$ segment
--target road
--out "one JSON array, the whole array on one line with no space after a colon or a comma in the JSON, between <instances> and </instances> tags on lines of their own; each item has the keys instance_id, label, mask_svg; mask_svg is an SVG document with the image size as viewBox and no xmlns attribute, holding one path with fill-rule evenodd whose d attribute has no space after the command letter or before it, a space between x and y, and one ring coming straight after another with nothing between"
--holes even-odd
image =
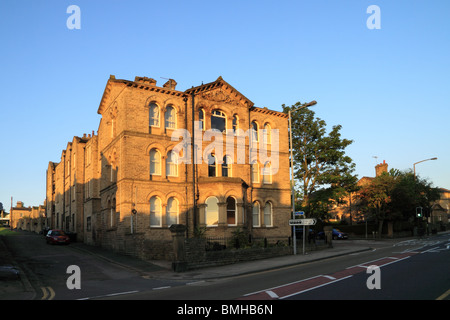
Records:
<instances>
[{"instance_id":1,"label":"road","mask_svg":"<svg viewBox=\"0 0 450 320\"><path fill-rule=\"evenodd\" d=\"M52 245L46 244L44 236L21 231L19 235L4 237L4 241L30 282L36 293L34 300L76 300L93 299L106 296L119 296L139 291L145 291L181 285L184 282L152 279L134 270L129 269L101 258L86 251L80 250L77 244L63 245ZM79 266L81 289L68 289L67 281L71 286L75 283L73 276L76 274L72 271L68 270L68 266Z\"/></svg>"},{"instance_id":2,"label":"road","mask_svg":"<svg viewBox=\"0 0 450 320\"><path fill-rule=\"evenodd\" d=\"M137 300L176 300L180 301L205 300L232 300L236 301L255 300L392 300L411 300L420 299L427 300L450 300L450 233L422 239L416 239L381 242L370 251L261 272L227 278L203 280L194 282L185 280L157 279L146 276L137 271L125 268L78 249L76 245L60 246L46 245L43 236L24 233L7 239L7 244L26 273L36 292L35 300L73 300L78 299ZM72 273L67 273L67 268L73 264L81 268L81 289L68 289L67 282ZM372 289L368 289L368 284L380 286ZM374 267L374 271L366 272Z\"/></svg>"}]
</instances>

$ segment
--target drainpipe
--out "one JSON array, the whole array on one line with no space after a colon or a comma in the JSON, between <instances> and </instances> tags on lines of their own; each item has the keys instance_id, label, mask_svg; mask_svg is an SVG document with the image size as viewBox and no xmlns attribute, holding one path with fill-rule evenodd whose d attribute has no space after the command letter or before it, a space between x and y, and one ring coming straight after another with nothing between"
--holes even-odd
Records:
<instances>
[{"instance_id":1,"label":"drainpipe","mask_svg":"<svg viewBox=\"0 0 450 320\"><path fill-rule=\"evenodd\" d=\"M195 181L196 177L196 156L195 135L195 93L193 90L191 94L192 106L192 138L191 136L192 142L192 169L193 177L192 175L193 191L193 226L194 230L197 225L196 212L197 201L196 194L196 185Z\"/></svg>"},{"instance_id":2,"label":"drainpipe","mask_svg":"<svg viewBox=\"0 0 450 320\"><path fill-rule=\"evenodd\" d=\"M187 205L188 193L188 166L187 159L185 159L185 185L186 199L186 203ZM188 128L188 124L187 113L188 107L187 103L188 99L186 95L183 99L183 100L185 104L185 130L189 129ZM186 236L184 237L188 238L189 234L189 210L187 207L186 214ZM183 156L186 157L185 153Z\"/></svg>"}]
</instances>

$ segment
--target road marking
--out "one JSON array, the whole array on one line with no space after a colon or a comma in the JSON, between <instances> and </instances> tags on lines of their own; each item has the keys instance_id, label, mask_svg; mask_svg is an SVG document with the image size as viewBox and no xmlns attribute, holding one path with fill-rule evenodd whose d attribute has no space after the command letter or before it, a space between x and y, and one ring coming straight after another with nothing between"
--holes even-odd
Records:
<instances>
[{"instance_id":1,"label":"road marking","mask_svg":"<svg viewBox=\"0 0 450 320\"><path fill-rule=\"evenodd\" d=\"M161 287L154 288L151 290L159 290L164 289L171 288L171 286L165 286Z\"/></svg>"},{"instance_id":2,"label":"road marking","mask_svg":"<svg viewBox=\"0 0 450 320\"><path fill-rule=\"evenodd\" d=\"M203 283L205 283L205 280L199 280L201 281L197 281L186 283L186 285L197 285Z\"/></svg>"},{"instance_id":3,"label":"road marking","mask_svg":"<svg viewBox=\"0 0 450 320\"><path fill-rule=\"evenodd\" d=\"M343 278L332 281L313 287L297 292L281 297L280 299L285 299L295 295L301 294L305 292L309 291L325 286L339 281L347 279L353 276L351 275L350 275Z\"/></svg>"},{"instance_id":4,"label":"road marking","mask_svg":"<svg viewBox=\"0 0 450 320\"><path fill-rule=\"evenodd\" d=\"M267 290L266 292L270 297L274 299L278 299L279 297L277 294L270 290Z\"/></svg>"},{"instance_id":5,"label":"road marking","mask_svg":"<svg viewBox=\"0 0 450 320\"><path fill-rule=\"evenodd\" d=\"M337 278L327 275L323 275L323 277L325 277L331 280L335 280Z\"/></svg>"},{"instance_id":6,"label":"road marking","mask_svg":"<svg viewBox=\"0 0 450 320\"><path fill-rule=\"evenodd\" d=\"M124 292L114 293L103 295L96 296L90 297L76 299L79 300L87 300L92 299L105 297L109 297L121 295L130 294L140 292L135 290L136 291L130 291Z\"/></svg>"},{"instance_id":7,"label":"road marking","mask_svg":"<svg viewBox=\"0 0 450 320\"><path fill-rule=\"evenodd\" d=\"M448 290L443 294L436 299L437 300L443 300L449 296L450 294L450 289Z\"/></svg>"},{"instance_id":8,"label":"road marking","mask_svg":"<svg viewBox=\"0 0 450 320\"><path fill-rule=\"evenodd\" d=\"M50 287L41 287L42 293L43 291L43 295L41 299L42 300L51 300L55 297L55 293L53 289Z\"/></svg>"}]
</instances>

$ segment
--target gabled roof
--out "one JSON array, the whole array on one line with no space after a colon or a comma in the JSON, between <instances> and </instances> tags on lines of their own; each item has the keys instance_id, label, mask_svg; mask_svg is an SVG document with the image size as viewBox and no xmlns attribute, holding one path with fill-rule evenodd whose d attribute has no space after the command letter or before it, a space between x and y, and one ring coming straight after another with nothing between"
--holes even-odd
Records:
<instances>
[{"instance_id":1,"label":"gabled roof","mask_svg":"<svg viewBox=\"0 0 450 320\"><path fill-rule=\"evenodd\" d=\"M216 81L201 85L196 87L192 87L192 88L185 91L186 94L202 94L221 88L231 92L233 95L232 99L240 100L244 102L249 108L253 106L254 103L228 83L220 76L219 76Z\"/></svg>"}]
</instances>

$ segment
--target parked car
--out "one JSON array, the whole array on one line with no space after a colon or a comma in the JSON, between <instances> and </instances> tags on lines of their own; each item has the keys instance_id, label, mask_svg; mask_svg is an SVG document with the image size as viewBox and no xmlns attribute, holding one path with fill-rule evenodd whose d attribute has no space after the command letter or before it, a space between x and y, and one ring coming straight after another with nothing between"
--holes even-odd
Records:
<instances>
[{"instance_id":1,"label":"parked car","mask_svg":"<svg viewBox=\"0 0 450 320\"><path fill-rule=\"evenodd\" d=\"M338 229L333 228L332 231L332 239L335 240L339 240L348 239L348 235L347 234L343 232ZM325 233L322 231L317 234L318 238L323 239L325 238Z\"/></svg>"},{"instance_id":2,"label":"parked car","mask_svg":"<svg viewBox=\"0 0 450 320\"><path fill-rule=\"evenodd\" d=\"M70 242L70 238L64 232L64 231L56 229L57 230L49 230L46 236L46 240L47 244L69 244Z\"/></svg>"}]
</instances>

